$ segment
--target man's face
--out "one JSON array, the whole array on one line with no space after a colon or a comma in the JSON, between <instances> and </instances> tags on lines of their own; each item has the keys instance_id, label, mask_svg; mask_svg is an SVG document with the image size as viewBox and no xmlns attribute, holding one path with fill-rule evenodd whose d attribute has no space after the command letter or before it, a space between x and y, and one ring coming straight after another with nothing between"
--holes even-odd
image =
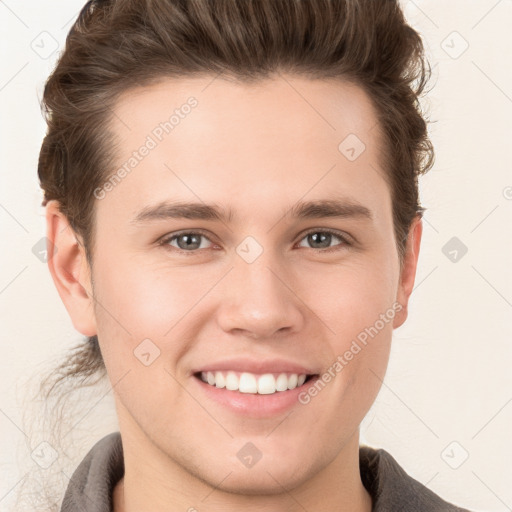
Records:
<instances>
[{"instance_id":1,"label":"man's face","mask_svg":"<svg viewBox=\"0 0 512 512\"><path fill-rule=\"evenodd\" d=\"M307 480L330 464L348 443L357 442L358 427L377 395L387 364L393 327L401 324L399 263L393 231L391 197L381 164L380 136L375 114L367 95L353 85L288 77L247 85L210 78L167 81L123 95L116 107L112 129L119 141L116 169L126 166L117 179L97 193L93 263L94 313L101 349L112 385L124 440L147 451L140 464L151 460L178 467L215 486L246 492L279 492ZM147 214L163 202L215 205L226 218L179 217ZM296 216L301 202L335 201L346 205L345 215L331 216L314 207L306 210L309 215ZM223 378L236 388L241 373L245 392L221 387ZM297 389L294 374L314 374ZM211 385L200 380L208 370L219 378ZM264 373L260 388L269 394L250 392ZM293 389L271 393L274 386Z\"/></svg>"}]
</instances>

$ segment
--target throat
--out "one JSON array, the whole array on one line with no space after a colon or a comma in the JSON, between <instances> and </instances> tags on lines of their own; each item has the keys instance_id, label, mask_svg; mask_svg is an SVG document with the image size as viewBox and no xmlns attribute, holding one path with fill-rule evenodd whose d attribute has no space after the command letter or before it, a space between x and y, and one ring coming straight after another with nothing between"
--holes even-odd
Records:
<instances>
[{"instance_id":1,"label":"throat","mask_svg":"<svg viewBox=\"0 0 512 512\"><path fill-rule=\"evenodd\" d=\"M121 479L116 485L113 490L112 496L113 506L113 512L125 512L124 501L124 478Z\"/></svg>"}]
</instances>

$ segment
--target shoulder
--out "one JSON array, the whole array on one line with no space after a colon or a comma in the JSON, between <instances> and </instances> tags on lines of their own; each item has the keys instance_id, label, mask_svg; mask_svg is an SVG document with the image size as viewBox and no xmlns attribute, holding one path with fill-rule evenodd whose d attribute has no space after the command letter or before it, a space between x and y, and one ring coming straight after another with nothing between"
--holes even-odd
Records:
<instances>
[{"instance_id":1,"label":"shoulder","mask_svg":"<svg viewBox=\"0 0 512 512\"><path fill-rule=\"evenodd\" d=\"M110 512L112 508L112 495L114 487L124 474L124 465L123 452L120 432L114 432L100 439L90 450L73 473L64 496L60 512L72 512L79 510L86 512Z\"/></svg>"},{"instance_id":2,"label":"shoulder","mask_svg":"<svg viewBox=\"0 0 512 512\"><path fill-rule=\"evenodd\" d=\"M373 512L385 512L389 511L398 512L471 512L466 509L461 508L447 502L425 486L408 475L393 457L385 450L372 448L361 444L360 449L360 469L362 482L372 497L373 503Z\"/></svg>"}]
</instances>

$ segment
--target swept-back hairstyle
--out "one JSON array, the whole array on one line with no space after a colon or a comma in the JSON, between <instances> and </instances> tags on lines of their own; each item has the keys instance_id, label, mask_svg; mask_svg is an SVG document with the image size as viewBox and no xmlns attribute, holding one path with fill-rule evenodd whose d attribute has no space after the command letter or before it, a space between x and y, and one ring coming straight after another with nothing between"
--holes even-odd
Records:
<instances>
[{"instance_id":1,"label":"swept-back hairstyle","mask_svg":"<svg viewBox=\"0 0 512 512\"><path fill-rule=\"evenodd\" d=\"M43 102L48 128L40 151L38 173L44 196L43 206L54 198L83 244L89 264L93 267L95 189L103 184L115 169L112 134L109 129L115 103L123 92L168 78L195 77L220 74L242 82L253 82L275 77L282 72L313 79L341 79L356 84L366 92L374 105L384 143L381 160L392 198L394 230L398 257L402 265L408 231L415 216L421 216L424 209L419 205L418 176L432 168L435 155L427 133L427 125L419 100L430 77L430 71L420 35L407 24L398 0L93 0L86 3L67 36L65 48L45 85ZM48 397L64 383L83 383L94 377L105 376L105 369L96 335L85 339L45 380L40 390Z\"/></svg>"}]
</instances>

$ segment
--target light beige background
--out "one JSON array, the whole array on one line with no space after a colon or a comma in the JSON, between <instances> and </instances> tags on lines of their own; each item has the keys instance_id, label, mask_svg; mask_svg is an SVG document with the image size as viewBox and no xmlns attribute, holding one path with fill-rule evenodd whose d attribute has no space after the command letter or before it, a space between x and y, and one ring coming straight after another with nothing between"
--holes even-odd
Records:
<instances>
[{"instance_id":1,"label":"light beige background","mask_svg":"<svg viewBox=\"0 0 512 512\"><path fill-rule=\"evenodd\" d=\"M417 279L407 324L395 331L390 365L382 390L362 426L362 442L388 450L411 475L444 498L475 511L512 511L511 465L512 461L512 235L512 61L512 0L417 0L403 2L408 20L422 34L434 72L431 92L423 104L433 122L429 128L436 150L436 165L421 181L422 204L427 207ZM83 2L78 0L0 1L0 29L3 51L0 80L1 125L0 131L0 222L2 237L0 268L0 303L2 335L0 427L0 510L11 510L16 490L31 477L34 464L27 446L34 448L44 439L30 435L21 420L27 378L50 367L65 350L80 340L53 285L47 267L31 250L46 233L36 172L38 152L46 128L38 106L44 83L64 43L65 37ZM111 392L104 386L95 394L85 395L69 426L76 438L73 450L59 454L59 461L69 468L61 475L63 484L91 446L104 435L118 429ZM442 249L454 236L469 249L453 263L445 254L454 248Z\"/></svg>"}]
</instances>

